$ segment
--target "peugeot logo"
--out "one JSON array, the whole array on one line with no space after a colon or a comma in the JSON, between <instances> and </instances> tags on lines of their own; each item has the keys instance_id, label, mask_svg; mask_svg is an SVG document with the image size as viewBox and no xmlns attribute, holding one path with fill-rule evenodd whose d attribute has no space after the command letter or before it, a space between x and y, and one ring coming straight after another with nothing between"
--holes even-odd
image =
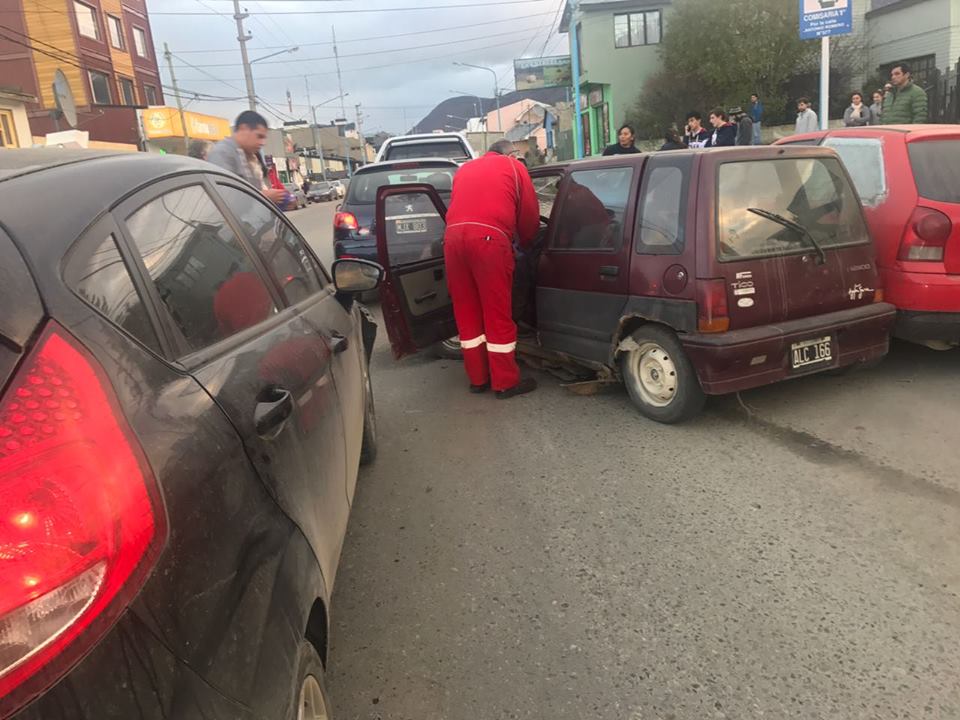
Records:
<instances>
[{"instance_id":1,"label":"peugeot logo","mask_svg":"<svg viewBox=\"0 0 960 720\"><path fill-rule=\"evenodd\" d=\"M413 213L414 209L413 205L412 204L408 204L405 208L405 212L408 213Z\"/></svg>"}]
</instances>

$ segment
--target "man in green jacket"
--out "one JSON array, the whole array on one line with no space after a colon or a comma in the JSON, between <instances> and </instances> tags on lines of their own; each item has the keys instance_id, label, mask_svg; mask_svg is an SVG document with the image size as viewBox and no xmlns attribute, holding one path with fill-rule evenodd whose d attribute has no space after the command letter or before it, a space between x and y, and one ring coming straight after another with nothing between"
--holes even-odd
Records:
<instances>
[{"instance_id":1,"label":"man in green jacket","mask_svg":"<svg viewBox=\"0 0 960 720\"><path fill-rule=\"evenodd\" d=\"M885 94L882 109L882 120L885 125L917 124L926 123L928 118L928 105L927 96L924 90L915 84L912 80L910 66L906 63L900 63L891 68L891 83L894 87Z\"/></svg>"}]
</instances>

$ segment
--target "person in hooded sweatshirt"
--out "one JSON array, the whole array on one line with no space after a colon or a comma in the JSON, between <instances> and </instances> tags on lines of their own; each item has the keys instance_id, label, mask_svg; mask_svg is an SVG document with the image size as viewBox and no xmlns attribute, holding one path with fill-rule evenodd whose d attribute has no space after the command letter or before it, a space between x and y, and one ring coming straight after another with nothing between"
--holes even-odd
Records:
<instances>
[{"instance_id":1,"label":"person in hooded sweatshirt","mask_svg":"<svg viewBox=\"0 0 960 720\"><path fill-rule=\"evenodd\" d=\"M796 123L795 134L809 133L817 131L819 127L818 117L816 112L812 110L809 98L802 97L797 100L798 113Z\"/></svg>"},{"instance_id":2,"label":"person in hooded sweatshirt","mask_svg":"<svg viewBox=\"0 0 960 720\"><path fill-rule=\"evenodd\" d=\"M719 108L712 110L709 116L709 121L714 129L705 147L724 147L736 145L737 127L733 124L729 122L729 118L726 112Z\"/></svg>"}]
</instances>

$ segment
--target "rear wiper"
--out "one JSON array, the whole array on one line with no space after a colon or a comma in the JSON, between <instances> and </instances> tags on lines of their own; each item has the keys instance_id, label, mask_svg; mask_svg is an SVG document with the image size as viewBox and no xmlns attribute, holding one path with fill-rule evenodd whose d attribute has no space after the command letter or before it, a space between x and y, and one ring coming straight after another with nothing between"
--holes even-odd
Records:
<instances>
[{"instance_id":1,"label":"rear wiper","mask_svg":"<svg viewBox=\"0 0 960 720\"><path fill-rule=\"evenodd\" d=\"M748 211L794 231L809 240L810 244L814 247L818 255L818 264L822 265L826 263L826 254L822 246L814 237L806 227L779 214L775 213L759 208L747 208Z\"/></svg>"}]
</instances>

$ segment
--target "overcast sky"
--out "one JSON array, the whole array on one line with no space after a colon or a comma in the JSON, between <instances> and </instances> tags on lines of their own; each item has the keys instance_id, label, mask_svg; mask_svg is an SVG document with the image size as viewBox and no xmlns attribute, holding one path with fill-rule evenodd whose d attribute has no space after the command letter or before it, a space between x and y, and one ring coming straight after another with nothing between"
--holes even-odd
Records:
<instances>
[{"instance_id":1,"label":"overcast sky","mask_svg":"<svg viewBox=\"0 0 960 720\"><path fill-rule=\"evenodd\" d=\"M487 71L453 66L454 60L494 67L502 89L513 89L512 59L568 53L568 37L557 33L557 14L563 0L261 0L241 2L241 8L250 14L244 25L254 35L248 46L251 60L296 45L300 50L253 64L256 94L275 108L260 107L273 126L290 117L307 118L307 100L304 76L309 76L311 100L315 105L339 95L332 45L332 27L336 28L348 120L355 121L354 105L360 102L364 134L382 130L396 133L410 127L455 90L487 97L493 96L493 76ZM164 85L171 84L162 46L168 42L181 89L228 98L246 95L232 0L148 0L154 40ZM232 118L247 106L245 100L203 100L192 100L187 109ZM339 99L317 109L321 124L341 115ZM173 92L165 88L166 102L174 104ZM287 90L292 95L292 113L287 102ZM284 14L304 10L315 14ZM413 11L389 11L406 7Z\"/></svg>"}]
</instances>

